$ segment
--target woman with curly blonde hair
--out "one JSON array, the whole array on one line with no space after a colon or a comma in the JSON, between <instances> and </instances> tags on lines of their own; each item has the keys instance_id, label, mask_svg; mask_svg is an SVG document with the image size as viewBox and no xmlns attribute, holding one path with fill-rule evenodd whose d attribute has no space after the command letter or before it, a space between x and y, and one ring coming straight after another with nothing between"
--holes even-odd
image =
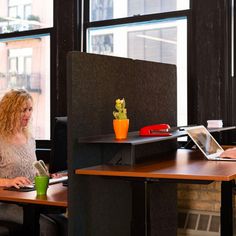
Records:
<instances>
[{"instance_id":1,"label":"woman with curly blonde hair","mask_svg":"<svg viewBox=\"0 0 236 236\"><path fill-rule=\"evenodd\" d=\"M35 148L35 141L29 131L29 124L31 117L33 106L33 101L31 95L26 91L21 89L17 90L12 89L4 95L0 102L0 186L20 188L20 187L28 184L32 184L35 174L35 170L33 167L33 163L36 159ZM22 224L23 222L23 208L15 204L0 203L0 220L6 222L12 222ZM8 230L13 232L11 226Z\"/></svg>"},{"instance_id":2,"label":"woman with curly blonde hair","mask_svg":"<svg viewBox=\"0 0 236 236\"><path fill-rule=\"evenodd\" d=\"M33 107L33 100L30 94L26 91L21 89L15 90L12 89L4 95L0 102L0 186L8 187L13 186L17 188L29 184L33 181L35 174L35 170L33 167L33 163L36 159L35 150L35 141L31 135L29 131L29 123L31 118Z\"/></svg>"},{"instance_id":3,"label":"woman with curly blonde hair","mask_svg":"<svg viewBox=\"0 0 236 236\"><path fill-rule=\"evenodd\" d=\"M36 156L35 152L36 148L35 141L30 132L29 126L33 109L33 100L31 96L27 91L20 89L12 89L4 95L0 102L0 186L10 187L13 186L17 188L26 185L31 184L36 174L36 170L33 166L34 161L36 161ZM15 204L0 203L0 221L7 222L13 222L19 224L23 224L23 211L22 207ZM53 227L53 224L49 222L42 217L40 217L40 232L47 232L46 225ZM10 235L21 235L21 233L15 231L14 227L8 226ZM52 175L52 177L57 177L57 175Z\"/></svg>"}]
</instances>

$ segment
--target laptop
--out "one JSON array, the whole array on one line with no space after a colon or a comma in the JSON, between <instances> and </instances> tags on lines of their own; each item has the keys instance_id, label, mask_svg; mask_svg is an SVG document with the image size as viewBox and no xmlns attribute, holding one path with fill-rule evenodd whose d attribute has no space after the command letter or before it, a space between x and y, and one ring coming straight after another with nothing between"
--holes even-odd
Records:
<instances>
[{"instance_id":1,"label":"laptop","mask_svg":"<svg viewBox=\"0 0 236 236\"><path fill-rule=\"evenodd\" d=\"M221 154L224 150L218 143L204 126L194 126L185 129L187 133L192 140L201 151L208 160L219 160L228 161L228 160L232 161L236 161L236 159L229 158L225 157L220 157Z\"/></svg>"}]
</instances>

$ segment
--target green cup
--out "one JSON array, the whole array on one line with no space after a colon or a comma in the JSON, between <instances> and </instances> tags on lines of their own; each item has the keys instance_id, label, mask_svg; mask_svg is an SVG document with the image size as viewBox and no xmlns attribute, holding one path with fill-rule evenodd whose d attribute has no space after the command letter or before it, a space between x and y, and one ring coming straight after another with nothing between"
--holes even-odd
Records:
<instances>
[{"instance_id":1,"label":"green cup","mask_svg":"<svg viewBox=\"0 0 236 236\"><path fill-rule=\"evenodd\" d=\"M49 181L49 177L47 176L36 176L35 179L35 184L36 192L38 196L41 195L46 195L48 187Z\"/></svg>"}]
</instances>

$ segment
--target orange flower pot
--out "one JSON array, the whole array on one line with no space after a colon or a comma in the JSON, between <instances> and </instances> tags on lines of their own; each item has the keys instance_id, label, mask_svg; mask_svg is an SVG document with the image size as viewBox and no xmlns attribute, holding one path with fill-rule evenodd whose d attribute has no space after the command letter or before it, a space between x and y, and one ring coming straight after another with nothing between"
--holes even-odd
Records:
<instances>
[{"instance_id":1,"label":"orange flower pot","mask_svg":"<svg viewBox=\"0 0 236 236\"><path fill-rule=\"evenodd\" d=\"M116 139L120 140L128 138L127 137L129 125L129 119L117 120L119 119L114 119L113 122L113 126L115 134Z\"/></svg>"}]
</instances>

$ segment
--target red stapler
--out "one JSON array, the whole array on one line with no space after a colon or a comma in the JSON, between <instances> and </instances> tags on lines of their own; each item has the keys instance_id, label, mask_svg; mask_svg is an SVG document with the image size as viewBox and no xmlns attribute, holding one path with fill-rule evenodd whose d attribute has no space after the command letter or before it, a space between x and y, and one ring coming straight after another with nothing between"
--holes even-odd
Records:
<instances>
[{"instance_id":1,"label":"red stapler","mask_svg":"<svg viewBox=\"0 0 236 236\"><path fill-rule=\"evenodd\" d=\"M146 126L142 128L141 128L139 132L139 136L154 136L152 137L157 136L169 136L173 135L169 132L170 126L167 124L158 124L154 125Z\"/></svg>"}]
</instances>

